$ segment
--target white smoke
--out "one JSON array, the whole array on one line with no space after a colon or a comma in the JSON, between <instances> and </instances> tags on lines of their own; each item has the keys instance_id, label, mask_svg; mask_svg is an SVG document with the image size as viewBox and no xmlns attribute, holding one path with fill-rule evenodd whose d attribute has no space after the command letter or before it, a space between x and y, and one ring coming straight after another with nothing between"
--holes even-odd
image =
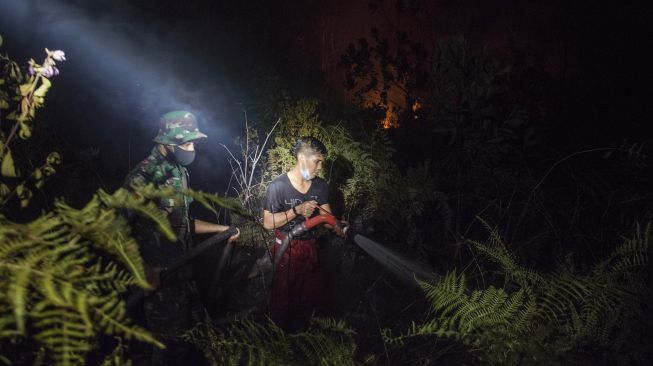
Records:
<instances>
[{"instance_id":1,"label":"white smoke","mask_svg":"<svg viewBox=\"0 0 653 366\"><path fill-rule=\"evenodd\" d=\"M167 111L182 109L189 110L197 115L201 130L210 136L198 150L203 154L190 170L208 172L199 179L207 190L215 178L222 178L229 172L219 143L232 143L234 127L242 122L234 105L229 103L228 91L224 91L223 75L216 75L216 68L207 69L206 63L198 62L202 57L192 46L193 41L182 28L153 19L124 1L0 0L0 31L5 37L5 42L17 44L32 56L41 54L43 48L64 50L68 59L60 68L62 72L55 84L60 83L76 89L61 93L83 95L58 108L70 108L85 111L86 120L70 122L78 124L91 141L101 135L122 137L123 145L128 131L131 143L151 146L151 139L156 135L158 117ZM130 157L131 166L143 157ZM92 107L78 103L80 99L89 103ZM130 150L141 152L148 149L133 149L130 145Z\"/></svg>"}]
</instances>

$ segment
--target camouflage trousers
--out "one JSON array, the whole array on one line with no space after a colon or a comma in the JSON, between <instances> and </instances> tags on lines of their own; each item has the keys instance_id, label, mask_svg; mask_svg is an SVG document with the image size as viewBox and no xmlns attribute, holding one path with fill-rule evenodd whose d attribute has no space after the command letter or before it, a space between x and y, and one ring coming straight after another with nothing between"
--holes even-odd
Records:
<instances>
[{"instance_id":1,"label":"camouflage trousers","mask_svg":"<svg viewBox=\"0 0 653 366\"><path fill-rule=\"evenodd\" d=\"M144 301L144 311L147 328L166 346L165 350L153 347L150 365L188 365L190 345L183 341L180 337L183 333L189 330L191 326L191 316L192 302L196 301L197 293L193 282L187 281L173 281L162 285L157 291Z\"/></svg>"}]
</instances>

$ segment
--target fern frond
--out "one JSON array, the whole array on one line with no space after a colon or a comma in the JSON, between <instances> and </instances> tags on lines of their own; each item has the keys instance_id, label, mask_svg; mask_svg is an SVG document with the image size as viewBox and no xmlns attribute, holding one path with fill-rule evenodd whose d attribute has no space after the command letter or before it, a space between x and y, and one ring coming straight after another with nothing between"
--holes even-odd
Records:
<instances>
[{"instance_id":1,"label":"fern frond","mask_svg":"<svg viewBox=\"0 0 653 366\"><path fill-rule=\"evenodd\" d=\"M9 280L0 284L0 337L31 337L43 344L48 351L45 355L47 360L56 365L82 365L86 353L93 345L94 338L100 333L116 334L128 339L133 339L162 346L148 331L129 324L123 302L118 295L130 285L147 286L143 265L136 242L130 237L126 220L115 211L117 207L129 207L145 212L152 208L139 207L139 202L147 206L143 201L128 202L124 192L118 192L114 198L101 192L82 209L76 210L61 202L56 202L54 211L26 224L13 223L0 216L0 275Z\"/></svg>"},{"instance_id":2,"label":"fern frond","mask_svg":"<svg viewBox=\"0 0 653 366\"><path fill-rule=\"evenodd\" d=\"M101 365L102 366L132 366L132 361L126 357L126 347L120 338L116 337L118 343L111 353L105 357Z\"/></svg>"},{"instance_id":3,"label":"fern frond","mask_svg":"<svg viewBox=\"0 0 653 366\"><path fill-rule=\"evenodd\" d=\"M205 324L200 324L185 335L186 339L199 347L212 365L240 365L243 361L250 365L270 366L275 365L290 365L292 361L292 349L284 332L271 321L264 325L246 319L239 324L222 329L214 329Z\"/></svg>"},{"instance_id":4,"label":"fern frond","mask_svg":"<svg viewBox=\"0 0 653 366\"><path fill-rule=\"evenodd\" d=\"M450 329L450 327L437 319L431 319L430 321L419 324L413 321L408 329L405 333L401 333L397 336L392 335L391 329L382 329L382 337L385 343L401 345L404 345L406 341L412 338L421 336L426 337L433 337L457 339L461 339L462 335L460 332Z\"/></svg>"},{"instance_id":5,"label":"fern frond","mask_svg":"<svg viewBox=\"0 0 653 366\"><path fill-rule=\"evenodd\" d=\"M108 334L118 334L123 336L127 339L134 339L152 344L159 347L163 347L163 344L158 341L147 331L139 327L125 324L126 312L124 302L118 298L105 297L97 300L103 302L95 304L100 306L94 307L92 313L98 327L102 329Z\"/></svg>"},{"instance_id":6,"label":"fern frond","mask_svg":"<svg viewBox=\"0 0 653 366\"><path fill-rule=\"evenodd\" d=\"M328 318L313 318L311 327L306 331L288 336L294 345L301 350L300 355L302 356L298 364L305 364L331 366L344 366L355 365L354 356L356 349L352 336L355 332L347 326L344 321L338 321Z\"/></svg>"},{"instance_id":7,"label":"fern frond","mask_svg":"<svg viewBox=\"0 0 653 366\"><path fill-rule=\"evenodd\" d=\"M80 314L74 310L59 307L55 308L47 306L36 310L31 314L35 320L35 325L40 331L35 335L35 339L39 341L43 344L51 351L52 357L56 364L64 366L73 365L80 365L84 363L84 355L91 347L88 341L90 334L90 328L86 326Z\"/></svg>"},{"instance_id":8,"label":"fern frond","mask_svg":"<svg viewBox=\"0 0 653 366\"><path fill-rule=\"evenodd\" d=\"M188 189L183 191L184 194L191 197L202 205L202 206L216 214L217 214L217 210L215 209L215 205L226 209L245 218L253 219L253 215L243 207L237 199L228 197L221 197L215 194Z\"/></svg>"},{"instance_id":9,"label":"fern frond","mask_svg":"<svg viewBox=\"0 0 653 366\"><path fill-rule=\"evenodd\" d=\"M458 275L454 272L448 274L437 284L420 283L431 303L431 309L437 322L426 323L426 329L416 328L408 334L422 335L431 332L443 335L445 330L450 330L464 337L484 328L496 327L513 328L513 319L520 319L517 325L519 330L523 329L523 325L527 320L523 319L524 315L532 315L526 297L526 292L521 289L509 296L504 290L491 287L487 289L474 291L469 294L465 282L464 274ZM438 328L431 328L437 324Z\"/></svg>"},{"instance_id":10,"label":"fern frond","mask_svg":"<svg viewBox=\"0 0 653 366\"><path fill-rule=\"evenodd\" d=\"M543 279L541 275L535 271L525 268L517 263L513 253L510 252L501 237L497 227L493 227L483 219L477 216L477 218L490 233L487 244L472 240L468 240L477 250L487 255L492 260L500 265L508 277L527 290L538 286L542 283Z\"/></svg>"},{"instance_id":11,"label":"fern frond","mask_svg":"<svg viewBox=\"0 0 653 366\"><path fill-rule=\"evenodd\" d=\"M344 322L331 319L316 319L312 320L311 327L305 331L294 334L287 334L269 319L264 323L258 323L248 319L221 329L215 329L205 324L200 324L185 335L186 339L195 344L201 349L212 365L239 365L243 364L267 366L278 365L354 365L354 355L356 348L352 338L353 332Z\"/></svg>"},{"instance_id":12,"label":"fern frond","mask_svg":"<svg viewBox=\"0 0 653 366\"><path fill-rule=\"evenodd\" d=\"M0 292L0 338L14 339L22 334L18 329L12 309L9 305L10 303L5 292ZM11 314L11 316L7 316L7 314Z\"/></svg>"},{"instance_id":13,"label":"fern frond","mask_svg":"<svg viewBox=\"0 0 653 366\"><path fill-rule=\"evenodd\" d=\"M486 242L468 241L480 252L499 264L508 277L521 287L513 293L492 286L471 291L467 289L464 274L448 273L437 283L420 283L431 306L429 319L421 324L413 323L405 333L393 337L388 329L383 331L384 342L403 344L409 337L428 336L456 338L479 352L479 357L491 363L502 364L522 364L537 360L528 358L535 352L544 364L559 363L569 354L583 347L607 346L613 344L615 338L624 337L626 325L645 315L643 297L651 291L642 274L650 271L650 237L653 226L648 223L645 228L637 225L632 238L625 238L610 256L587 275L564 272L544 274L522 267L508 249L496 228L479 218L490 234Z\"/></svg>"},{"instance_id":14,"label":"fern frond","mask_svg":"<svg viewBox=\"0 0 653 366\"><path fill-rule=\"evenodd\" d=\"M649 222L643 229L637 222L632 238L622 237L623 242L617 246L611 255L597 267L596 273L604 272L611 276L619 276L626 278L634 271L651 265L651 233L653 229L653 223Z\"/></svg>"},{"instance_id":15,"label":"fern frond","mask_svg":"<svg viewBox=\"0 0 653 366\"><path fill-rule=\"evenodd\" d=\"M537 304L535 296L530 293L524 292L526 297L523 304L517 311L512 319L511 324L513 330L518 334L524 334L529 331L533 329L533 320L537 311Z\"/></svg>"},{"instance_id":16,"label":"fern frond","mask_svg":"<svg viewBox=\"0 0 653 366\"><path fill-rule=\"evenodd\" d=\"M106 291L114 291L120 293L125 292L131 286L138 286L139 284L133 275L127 270L122 269L114 262L109 262L105 264L101 257L95 264L89 266L88 270L85 271L85 275L76 282L94 293L103 293Z\"/></svg>"},{"instance_id":17,"label":"fern frond","mask_svg":"<svg viewBox=\"0 0 653 366\"><path fill-rule=\"evenodd\" d=\"M139 253L138 245L129 233L130 229L116 211L117 208L132 209L142 213L156 222L166 235L174 236L166 218L157 207L150 202L145 202L138 199L130 200L132 196L127 190L121 189L111 196L100 190L86 206L79 210L74 209L60 201L55 203L56 210L63 222L69 226L73 234L78 235L91 245L115 258L128 269L134 275L136 283L143 288L149 286L144 271L144 264Z\"/></svg>"},{"instance_id":18,"label":"fern frond","mask_svg":"<svg viewBox=\"0 0 653 366\"><path fill-rule=\"evenodd\" d=\"M159 197L168 197L174 193L171 191L163 191L150 184L151 185L133 187L134 192L124 189L119 189L112 194L109 194L100 189L97 194L87 206L91 210L96 207L101 203L107 207L117 209L128 209L136 212L155 223L163 234L170 240L175 240L175 234L171 228L166 214L162 212L158 206L149 200L152 198Z\"/></svg>"},{"instance_id":19,"label":"fern frond","mask_svg":"<svg viewBox=\"0 0 653 366\"><path fill-rule=\"evenodd\" d=\"M440 282L435 284L419 281L418 282L426 294L427 299L431 301L432 309L436 311L443 308L446 312L449 307L455 307L466 299L465 291L467 290L465 283L464 275L458 276L455 271L447 274Z\"/></svg>"}]
</instances>

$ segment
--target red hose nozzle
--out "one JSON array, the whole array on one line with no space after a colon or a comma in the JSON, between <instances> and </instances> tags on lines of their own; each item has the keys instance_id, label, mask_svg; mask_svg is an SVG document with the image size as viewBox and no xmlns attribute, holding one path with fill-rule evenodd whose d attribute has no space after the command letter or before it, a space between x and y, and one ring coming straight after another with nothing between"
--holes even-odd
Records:
<instances>
[{"instance_id":1,"label":"red hose nozzle","mask_svg":"<svg viewBox=\"0 0 653 366\"><path fill-rule=\"evenodd\" d=\"M307 231L318 225L323 224L328 224L332 226L336 226L337 225L337 221L334 215L319 215L312 218L307 219L304 223L306 227Z\"/></svg>"}]
</instances>

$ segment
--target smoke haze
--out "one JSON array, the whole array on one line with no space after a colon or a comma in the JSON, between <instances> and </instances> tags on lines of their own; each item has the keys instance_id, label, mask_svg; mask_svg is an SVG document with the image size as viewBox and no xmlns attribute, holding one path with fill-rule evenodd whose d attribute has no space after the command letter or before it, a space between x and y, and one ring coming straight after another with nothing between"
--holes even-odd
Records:
<instances>
[{"instance_id":1,"label":"smoke haze","mask_svg":"<svg viewBox=\"0 0 653 366\"><path fill-rule=\"evenodd\" d=\"M224 152L219 143L231 144L239 132L242 120L233 91L228 89L219 60L206 61L194 46L193 41L181 28L150 19L141 11L121 1L112 1L0 0L0 32L5 38L4 52L22 65L32 56L39 63L44 56L43 48L60 49L66 52L67 61L59 65L61 70L46 101L46 109L49 123L67 125L66 131L73 130L66 138L73 139L80 148L93 147L100 149L100 164L118 164L118 168L105 172L114 176L102 178L116 181L146 155L152 146L152 138L156 135L158 117L167 111L179 109L190 110L198 116L201 130L210 137L198 145L198 159L190 168L194 188L222 193L230 172ZM50 111L47 105L57 106L60 110Z\"/></svg>"}]
</instances>

